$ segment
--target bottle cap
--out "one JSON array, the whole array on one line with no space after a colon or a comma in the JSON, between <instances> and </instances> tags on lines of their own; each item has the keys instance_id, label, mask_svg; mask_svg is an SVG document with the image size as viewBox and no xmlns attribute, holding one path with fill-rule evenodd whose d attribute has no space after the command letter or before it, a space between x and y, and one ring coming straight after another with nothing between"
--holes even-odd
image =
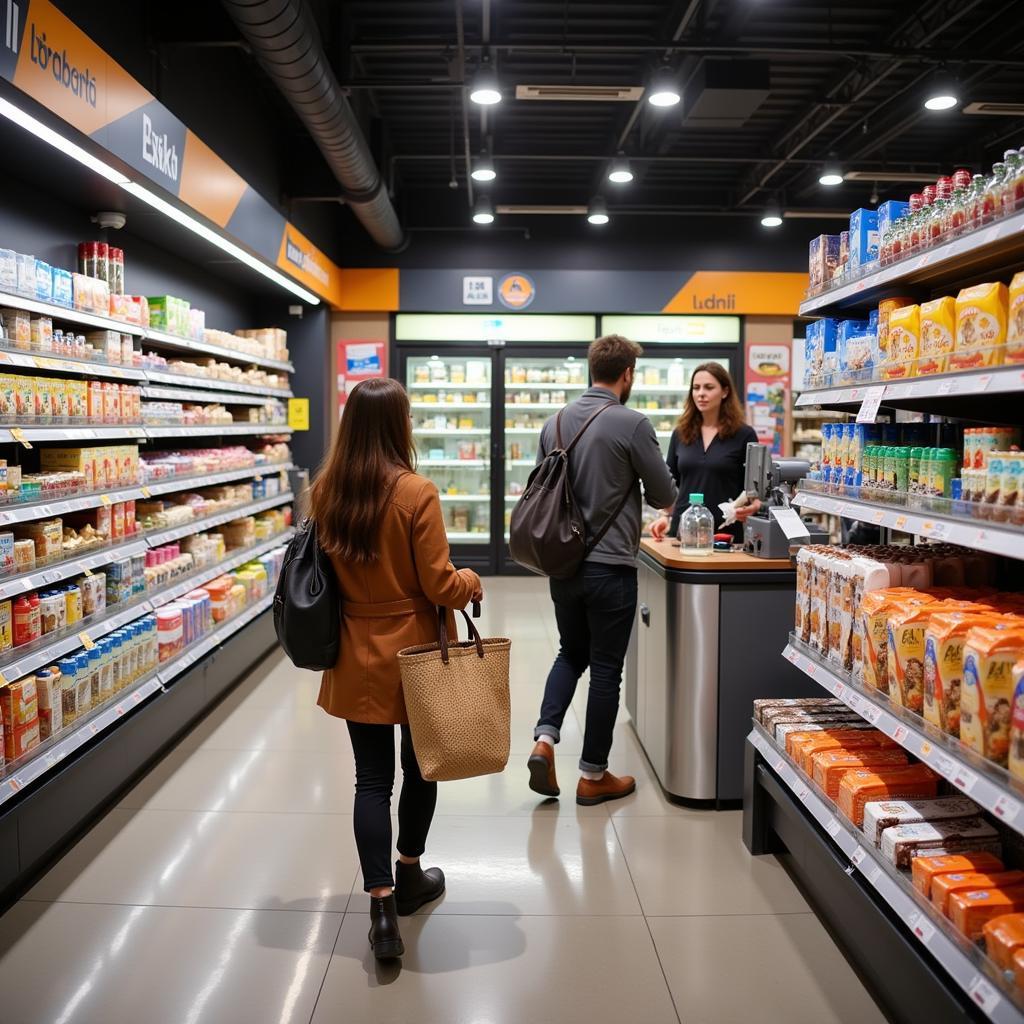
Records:
<instances>
[{"instance_id":1,"label":"bottle cap","mask_svg":"<svg viewBox=\"0 0 1024 1024\"><path fill-rule=\"evenodd\" d=\"M697 492L689 494L689 501L691 505L702 505L704 501L704 497L703 493L695 493Z\"/></svg>"}]
</instances>

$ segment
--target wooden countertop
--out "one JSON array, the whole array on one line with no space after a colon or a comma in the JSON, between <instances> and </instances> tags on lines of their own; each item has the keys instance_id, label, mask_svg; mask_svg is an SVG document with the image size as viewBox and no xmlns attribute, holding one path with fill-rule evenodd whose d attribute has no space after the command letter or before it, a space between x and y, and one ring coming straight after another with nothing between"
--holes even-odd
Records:
<instances>
[{"instance_id":1,"label":"wooden countertop","mask_svg":"<svg viewBox=\"0 0 1024 1024\"><path fill-rule=\"evenodd\" d=\"M641 539L641 550L651 556L663 566L670 569L719 572L730 571L745 571L793 570L791 559L773 559L761 558L741 552L714 551L708 556L698 556L692 557L681 555L677 542L667 541L657 541L647 537Z\"/></svg>"}]
</instances>

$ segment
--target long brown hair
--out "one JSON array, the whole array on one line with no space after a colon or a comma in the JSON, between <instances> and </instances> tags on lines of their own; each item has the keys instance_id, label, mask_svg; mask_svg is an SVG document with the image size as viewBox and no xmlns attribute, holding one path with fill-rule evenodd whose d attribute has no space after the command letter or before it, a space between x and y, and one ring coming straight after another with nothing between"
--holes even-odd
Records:
<instances>
[{"instance_id":1,"label":"long brown hair","mask_svg":"<svg viewBox=\"0 0 1024 1024\"><path fill-rule=\"evenodd\" d=\"M325 551L347 560L367 562L377 559L375 545L381 513L399 476L414 469L415 458L408 397L400 382L389 378L374 378L359 383L349 395L331 450L319 469L310 491L310 514L317 526L318 540Z\"/></svg>"},{"instance_id":2,"label":"long brown hair","mask_svg":"<svg viewBox=\"0 0 1024 1024\"><path fill-rule=\"evenodd\" d=\"M693 380L699 372L706 372L713 376L726 392L721 405L719 423L719 436L726 438L733 436L745 423L744 416L731 375L722 365L716 362L706 362L696 367L691 378L691 383L684 409L676 425L676 429L684 444L690 444L699 436L703 418L693 399Z\"/></svg>"}]
</instances>

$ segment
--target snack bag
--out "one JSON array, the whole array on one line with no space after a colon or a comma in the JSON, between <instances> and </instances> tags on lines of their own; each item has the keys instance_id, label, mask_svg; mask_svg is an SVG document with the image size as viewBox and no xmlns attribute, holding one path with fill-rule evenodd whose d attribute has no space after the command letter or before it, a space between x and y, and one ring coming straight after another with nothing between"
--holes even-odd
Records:
<instances>
[{"instance_id":1,"label":"snack bag","mask_svg":"<svg viewBox=\"0 0 1024 1024\"><path fill-rule=\"evenodd\" d=\"M897 379L914 376L917 370L916 363L919 354L920 332L920 306L913 304L892 311L889 316L888 327L887 358L882 367L882 379Z\"/></svg>"},{"instance_id":2,"label":"snack bag","mask_svg":"<svg viewBox=\"0 0 1024 1024\"><path fill-rule=\"evenodd\" d=\"M1024 658L1013 664L1012 674L1013 698L1011 708L1010 745L1008 760L1009 771L1015 778L1024 779Z\"/></svg>"},{"instance_id":3,"label":"snack bag","mask_svg":"<svg viewBox=\"0 0 1024 1024\"><path fill-rule=\"evenodd\" d=\"M959 370L985 366L998 365L1003 362L1007 330L1008 289L1001 281L973 286L961 290L956 299L956 336L954 350L949 359L949 369Z\"/></svg>"},{"instance_id":4,"label":"snack bag","mask_svg":"<svg viewBox=\"0 0 1024 1024\"><path fill-rule=\"evenodd\" d=\"M919 358L917 369L919 376L947 372L949 354L953 352L955 346L956 324L956 300L949 295L921 304L920 309L920 329Z\"/></svg>"},{"instance_id":5,"label":"snack bag","mask_svg":"<svg viewBox=\"0 0 1024 1024\"><path fill-rule=\"evenodd\" d=\"M961 695L960 739L970 747L1001 766L1008 767L1014 687L1013 667L1024 655L1024 630L975 625L966 635L963 651L963 683Z\"/></svg>"},{"instance_id":6,"label":"snack bag","mask_svg":"<svg viewBox=\"0 0 1024 1024\"><path fill-rule=\"evenodd\" d=\"M1009 287L1008 296L1008 316L1006 349L1005 356L1007 362L1024 362L1024 271L1020 271L1014 276Z\"/></svg>"},{"instance_id":7,"label":"snack bag","mask_svg":"<svg viewBox=\"0 0 1024 1024\"><path fill-rule=\"evenodd\" d=\"M922 604L935 602L931 596L909 588L882 588L865 594L858 611L861 622L861 633L863 645L862 678L864 685L889 693L888 642L888 619L890 612L902 604Z\"/></svg>"}]
</instances>

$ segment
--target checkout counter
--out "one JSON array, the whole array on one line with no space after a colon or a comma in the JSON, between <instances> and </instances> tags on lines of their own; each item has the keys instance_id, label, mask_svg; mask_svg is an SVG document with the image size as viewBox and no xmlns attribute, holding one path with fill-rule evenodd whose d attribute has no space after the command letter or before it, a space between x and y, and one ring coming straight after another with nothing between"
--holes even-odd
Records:
<instances>
[{"instance_id":1,"label":"checkout counter","mask_svg":"<svg viewBox=\"0 0 1024 1024\"><path fill-rule=\"evenodd\" d=\"M755 698L818 696L821 690L780 655L793 623L796 575L789 558L775 559L730 551L695 557L682 556L677 541L642 539L639 558L637 619L625 665L625 701L638 737L665 791L676 799L718 806L738 806L743 796L744 746Z\"/></svg>"}]
</instances>

